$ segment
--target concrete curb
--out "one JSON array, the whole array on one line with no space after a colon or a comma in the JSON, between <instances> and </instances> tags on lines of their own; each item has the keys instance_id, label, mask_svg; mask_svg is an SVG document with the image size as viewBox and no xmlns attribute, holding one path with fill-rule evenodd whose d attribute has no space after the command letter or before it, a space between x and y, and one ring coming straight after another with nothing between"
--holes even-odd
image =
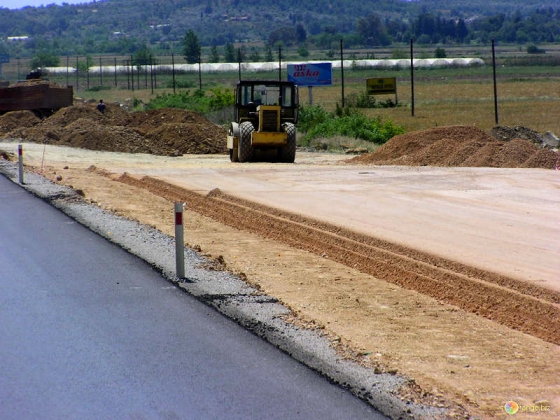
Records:
<instances>
[{"instance_id":1,"label":"concrete curb","mask_svg":"<svg viewBox=\"0 0 560 420\"><path fill-rule=\"evenodd\" d=\"M407 378L386 373L378 374L355 363L343 359L335 353L327 338L315 331L299 328L283 320L282 316L287 315L291 312L274 298L263 294L231 273L204 269L208 261L191 249L185 247L185 279L178 279L175 275L175 239L155 229L115 215L85 201L78 193L68 187L56 184L38 174L26 172L23 188L57 208L84 226L140 258L161 272L162 276L195 297L269 342L303 364L319 372L330 381L343 387L392 419L448 419L447 410L403 401L396 396L398 388L408 382ZM0 173L19 185L17 164L0 160Z\"/></svg>"}]
</instances>

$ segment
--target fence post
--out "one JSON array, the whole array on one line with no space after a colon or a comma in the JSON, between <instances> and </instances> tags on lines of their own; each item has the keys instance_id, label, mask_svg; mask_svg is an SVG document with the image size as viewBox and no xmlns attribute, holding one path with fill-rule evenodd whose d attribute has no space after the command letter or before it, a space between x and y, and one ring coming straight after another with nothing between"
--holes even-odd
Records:
<instances>
[{"instance_id":1,"label":"fence post","mask_svg":"<svg viewBox=\"0 0 560 420\"><path fill-rule=\"evenodd\" d=\"M175 203L175 229L176 251L176 274L178 278L185 278L184 252L184 242L183 219L183 203Z\"/></svg>"},{"instance_id":2,"label":"fence post","mask_svg":"<svg viewBox=\"0 0 560 420\"><path fill-rule=\"evenodd\" d=\"M414 117L415 113L415 107L414 86L414 42L412 38L410 40L410 68L411 90L411 116Z\"/></svg>"},{"instance_id":3,"label":"fence post","mask_svg":"<svg viewBox=\"0 0 560 420\"><path fill-rule=\"evenodd\" d=\"M491 40L492 52L493 76L494 96L495 121L496 126L497 125L499 124L498 103L497 83L496 72L496 68L495 47L495 43L494 39Z\"/></svg>"},{"instance_id":4,"label":"fence post","mask_svg":"<svg viewBox=\"0 0 560 420\"><path fill-rule=\"evenodd\" d=\"M343 47L344 49L343 43L343 39L340 39L340 50L341 70L341 100L342 108L346 107L345 106L345 89L344 70L344 58Z\"/></svg>"},{"instance_id":5,"label":"fence post","mask_svg":"<svg viewBox=\"0 0 560 420\"><path fill-rule=\"evenodd\" d=\"M18 146L18 158L19 178L19 183L23 185L24 183L24 178L23 159L23 147L20 143Z\"/></svg>"}]
</instances>

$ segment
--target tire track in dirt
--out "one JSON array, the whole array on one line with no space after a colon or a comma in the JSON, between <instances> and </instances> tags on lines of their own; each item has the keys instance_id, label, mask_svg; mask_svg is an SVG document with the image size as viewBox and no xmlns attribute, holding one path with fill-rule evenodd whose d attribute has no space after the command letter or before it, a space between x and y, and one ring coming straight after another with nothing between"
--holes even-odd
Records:
<instances>
[{"instance_id":1,"label":"tire track in dirt","mask_svg":"<svg viewBox=\"0 0 560 420\"><path fill-rule=\"evenodd\" d=\"M345 229L340 227L224 194L218 190L202 195L151 177L136 178L126 173L117 178L119 182L141 188L173 202L187 202L189 209L229 226L256 234L330 259L380 279L427 295L470 312L560 346L560 292L554 291L499 274L486 271Z\"/></svg>"}]
</instances>

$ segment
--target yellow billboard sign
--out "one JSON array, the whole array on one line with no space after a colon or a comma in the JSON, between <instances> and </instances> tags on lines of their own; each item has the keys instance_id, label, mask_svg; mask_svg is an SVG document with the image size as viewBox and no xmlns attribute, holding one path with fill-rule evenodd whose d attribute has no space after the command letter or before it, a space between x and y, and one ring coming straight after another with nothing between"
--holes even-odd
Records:
<instances>
[{"instance_id":1,"label":"yellow billboard sign","mask_svg":"<svg viewBox=\"0 0 560 420\"><path fill-rule=\"evenodd\" d=\"M395 76L390 78L370 78L366 79L367 87L367 95L393 94L397 95L397 85Z\"/></svg>"}]
</instances>

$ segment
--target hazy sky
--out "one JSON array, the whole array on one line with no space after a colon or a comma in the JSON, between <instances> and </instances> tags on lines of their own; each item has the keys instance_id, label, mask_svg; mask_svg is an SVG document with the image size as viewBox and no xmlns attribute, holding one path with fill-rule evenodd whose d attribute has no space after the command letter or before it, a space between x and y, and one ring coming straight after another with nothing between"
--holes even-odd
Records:
<instances>
[{"instance_id":1,"label":"hazy sky","mask_svg":"<svg viewBox=\"0 0 560 420\"><path fill-rule=\"evenodd\" d=\"M86 0L0 0L0 7L12 9L17 9L29 6L37 7L44 6L51 4L56 4L61 5L62 3L73 4L86 3L91 2Z\"/></svg>"}]
</instances>

